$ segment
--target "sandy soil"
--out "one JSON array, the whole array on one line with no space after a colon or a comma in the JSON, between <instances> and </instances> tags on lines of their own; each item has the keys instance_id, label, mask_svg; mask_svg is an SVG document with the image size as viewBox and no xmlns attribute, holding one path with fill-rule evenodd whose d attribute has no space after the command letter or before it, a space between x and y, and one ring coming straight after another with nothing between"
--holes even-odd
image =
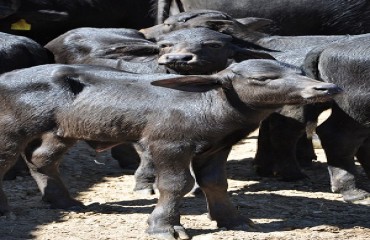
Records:
<instances>
[{"instance_id":1,"label":"sandy soil","mask_svg":"<svg viewBox=\"0 0 370 240\"><path fill-rule=\"evenodd\" d=\"M370 207L343 202L340 195L331 193L324 155L322 149L316 149L319 159L312 168L305 170L310 179L303 181L288 183L266 178L258 177L253 171L252 162L255 152L257 131L242 142L235 146L228 160L229 190L230 197L240 212L253 220L260 228L259 232L230 231L223 229L217 229L216 224L207 218L205 200L201 197L186 196L183 201L181 221L194 240L228 239L270 239L370 239ZM84 240L107 239L152 239L145 232L147 218L155 206L157 195L147 197L138 195L133 192L134 180L132 173L123 171L107 152L97 155L83 143L78 143L65 157L61 170L63 177L73 196L89 206L85 212L71 212L48 208L47 204L43 203L35 183L30 176L19 177L13 181L6 181L4 186L14 213L10 218L0 217L0 239L37 239L44 240L79 239Z\"/></svg>"}]
</instances>

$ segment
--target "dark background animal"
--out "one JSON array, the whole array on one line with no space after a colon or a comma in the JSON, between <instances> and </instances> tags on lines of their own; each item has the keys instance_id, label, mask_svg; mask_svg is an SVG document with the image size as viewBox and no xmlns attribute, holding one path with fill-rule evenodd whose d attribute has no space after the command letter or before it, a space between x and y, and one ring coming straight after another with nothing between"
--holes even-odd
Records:
<instances>
[{"instance_id":1,"label":"dark background animal","mask_svg":"<svg viewBox=\"0 0 370 240\"><path fill-rule=\"evenodd\" d=\"M0 1L3 8L0 8L0 16L3 16L0 20L0 31L17 35L21 35L29 37L42 44L46 43L69 30L80 27L109 27L113 28L124 27L138 29L154 25L155 19L153 12L153 2L149 0L139 0L135 1L127 0L77 0L71 1L41 0L13 0L9 1Z\"/></svg>"},{"instance_id":2,"label":"dark background animal","mask_svg":"<svg viewBox=\"0 0 370 240\"><path fill-rule=\"evenodd\" d=\"M162 237L173 238L176 232L186 239L187 235L180 223L179 207L181 199L191 188L194 180L190 174L189 166L192 161L196 178L207 198L210 217L217 222L219 227L231 228L241 226L245 227L251 223L249 219L239 215L228 198L225 165L228 154L233 144L258 127L259 122L275 109L287 104L300 104L319 101L326 101L342 90L333 84L319 82L305 77L298 71L271 60L249 60L232 65L225 70L213 75L186 76L163 74L142 75L130 74L110 68L97 66L75 65L51 65L34 67L3 74L0 79L6 78L6 81L0 81L2 94L2 127L3 135L1 147L2 157L0 172L1 178L22 152L43 195L43 199L52 203L54 207L69 208L83 205L70 196L59 176L58 168L61 157L78 139L100 142L106 146L126 141L139 142L144 154L156 167L160 195L157 206L149 218L148 233ZM0 209L2 213L8 212L9 208L5 195L1 190ZM152 86L153 85L179 89L173 90Z\"/></svg>"},{"instance_id":3,"label":"dark background animal","mask_svg":"<svg viewBox=\"0 0 370 240\"><path fill-rule=\"evenodd\" d=\"M360 202L364 204L369 204L370 189L366 189L362 183L358 181L358 174L355 168L355 156L369 177L369 156L367 143L369 135L368 123L369 119L369 84L367 80L369 62L368 57L370 34L351 36L313 48L306 56L303 63L304 71L312 77L327 82L338 83L344 90L345 94L341 97L335 98L335 102L331 104L324 104L308 105L302 108L284 107L280 114L275 113L271 115L261 123L257 151L255 159L255 165L259 174L265 176L271 176L276 175L286 180L294 180L305 176L301 171L295 160L298 155L299 141L306 129L314 127L318 115L324 110L330 107L333 111L329 118L316 129L322 143L323 148L327 156L328 165L331 181L332 191L341 193L345 201L352 202Z\"/></svg>"},{"instance_id":4,"label":"dark background animal","mask_svg":"<svg viewBox=\"0 0 370 240\"><path fill-rule=\"evenodd\" d=\"M163 23L160 23L148 28L141 29L140 31L144 34L146 38L151 40L155 40L163 34L171 32L177 30L181 29L186 28L204 27L216 30L223 33L256 31L259 30L263 32L267 31L266 27L267 28L274 28L275 24L272 20L263 18L249 17L238 19L233 18L224 12L220 11L203 9L201 10L190 10L185 12L181 12L177 14L169 16ZM224 28L222 29L216 25L219 21L224 24Z\"/></svg>"},{"instance_id":5,"label":"dark background animal","mask_svg":"<svg viewBox=\"0 0 370 240\"><path fill-rule=\"evenodd\" d=\"M274 33L282 35L308 35L355 34L369 33L370 29L369 25L370 19L369 15L370 9L370 3L366 0L349 1L345 0L276 0L272 1L264 0L217 0L213 1L191 0L158 0L158 22L161 23L166 19L172 2L171 15L180 12L198 9L209 9L223 11L235 18L254 17L266 18L273 20L280 29Z\"/></svg>"},{"instance_id":6,"label":"dark background animal","mask_svg":"<svg viewBox=\"0 0 370 240\"><path fill-rule=\"evenodd\" d=\"M22 36L17 36L9 34L4 33L0 33L0 73L4 73L16 69L24 68L38 65L52 63L54 62L54 58L52 53L48 50L42 47L41 45L30 39Z\"/></svg>"},{"instance_id":7,"label":"dark background animal","mask_svg":"<svg viewBox=\"0 0 370 240\"><path fill-rule=\"evenodd\" d=\"M349 39L314 49L308 56L306 60L306 67L311 76L326 82L336 83L344 89L344 94L335 98L335 103L332 107L332 113L327 120L316 129L319 136L326 154L331 182L332 191L341 193L345 201L356 202L361 202L368 205L370 204L370 189L361 189L362 185L356 177L357 173L355 167L355 157L364 169L366 174L370 178L370 109L370 81L369 83L370 71L369 66L370 60L369 56L370 50L370 36L366 34L353 37Z\"/></svg>"}]
</instances>

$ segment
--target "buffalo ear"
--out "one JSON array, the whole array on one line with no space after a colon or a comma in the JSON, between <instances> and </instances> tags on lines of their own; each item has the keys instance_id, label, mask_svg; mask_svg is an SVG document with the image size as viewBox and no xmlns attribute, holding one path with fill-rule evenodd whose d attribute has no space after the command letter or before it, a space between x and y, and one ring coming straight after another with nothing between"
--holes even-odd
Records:
<instances>
[{"instance_id":1,"label":"buffalo ear","mask_svg":"<svg viewBox=\"0 0 370 240\"><path fill-rule=\"evenodd\" d=\"M234 20L214 20L210 19L208 20L202 22L202 23L205 27L231 36L235 39L239 39L243 41L249 41L254 42L259 39L265 37L265 34L251 29L238 21Z\"/></svg>"},{"instance_id":2,"label":"buffalo ear","mask_svg":"<svg viewBox=\"0 0 370 240\"><path fill-rule=\"evenodd\" d=\"M324 46L320 46L315 48L307 53L303 64L302 65L303 71L305 72L306 76L316 79L320 80L320 75L318 67L320 56L322 53L326 48L325 44Z\"/></svg>"},{"instance_id":3,"label":"buffalo ear","mask_svg":"<svg viewBox=\"0 0 370 240\"><path fill-rule=\"evenodd\" d=\"M247 18L236 19L236 21L237 21L245 26L248 30L253 31L257 31L262 29L265 27L275 26L273 25L277 24L272 20L264 18L250 17L245 17Z\"/></svg>"},{"instance_id":4,"label":"buffalo ear","mask_svg":"<svg viewBox=\"0 0 370 240\"><path fill-rule=\"evenodd\" d=\"M235 24L239 24L237 22L230 20L220 20L210 19L204 18L206 19L202 22L201 26L204 27L220 32L225 33L230 33L234 32Z\"/></svg>"},{"instance_id":5,"label":"buffalo ear","mask_svg":"<svg viewBox=\"0 0 370 240\"><path fill-rule=\"evenodd\" d=\"M193 75L195 76L184 76L154 81L150 83L155 86L159 86L183 91L192 92L205 92L216 88L221 87L221 83L217 78L210 76L199 76Z\"/></svg>"},{"instance_id":6,"label":"buffalo ear","mask_svg":"<svg viewBox=\"0 0 370 240\"><path fill-rule=\"evenodd\" d=\"M276 60L274 57L267 53L262 51L257 51L248 49L244 49L240 48L240 49L236 51L233 57L233 59L237 62L239 62L250 59L267 59Z\"/></svg>"},{"instance_id":7,"label":"buffalo ear","mask_svg":"<svg viewBox=\"0 0 370 240\"><path fill-rule=\"evenodd\" d=\"M203 23L204 27L207 27L217 31L224 32L232 33L232 31L249 31L253 32L254 31L265 30L265 28L276 28L276 24L273 20L262 18L251 17L247 17L245 18L238 19L232 20L228 20L210 19L204 18Z\"/></svg>"}]
</instances>

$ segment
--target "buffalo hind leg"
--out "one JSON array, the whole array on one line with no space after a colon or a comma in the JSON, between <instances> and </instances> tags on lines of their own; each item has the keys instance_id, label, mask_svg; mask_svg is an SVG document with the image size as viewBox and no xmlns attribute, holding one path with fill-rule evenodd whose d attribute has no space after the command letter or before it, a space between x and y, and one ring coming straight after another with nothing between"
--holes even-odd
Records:
<instances>
[{"instance_id":1,"label":"buffalo hind leg","mask_svg":"<svg viewBox=\"0 0 370 240\"><path fill-rule=\"evenodd\" d=\"M18 144L13 142L9 139L13 139L15 137L7 137L7 134L2 134L2 136L0 136L0 215L5 215L9 213L10 209L7 198L3 190L3 180L4 176L9 169L15 164L18 158L20 150L20 148Z\"/></svg>"},{"instance_id":2,"label":"buffalo hind leg","mask_svg":"<svg viewBox=\"0 0 370 240\"><path fill-rule=\"evenodd\" d=\"M312 138L307 136L307 133L304 133L299 139L297 143L297 154L296 152L297 160L298 162L300 167L305 168L312 166L312 162L313 160L317 160L317 156L315 153Z\"/></svg>"},{"instance_id":3,"label":"buffalo hind leg","mask_svg":"<svg viewBox=\"0 0 370 240\"><path fill-rule=\"evenodd\" d=\"M0 153L0 216L8 214L10 211L10 209L7 198L3 190L3 179L5 174L15 163L17 159L18 158L13 155L15 154Z\"/></svg>"},{"instance_id":4,"label":"buffalo hind leg","mask_svg":"<svg viewBox=\"0 0 370 240\"><path fill-rule=\"evenodd\" d=\"M366 139L359 149L356 155L357 158L364 170L369 179L370 177L370 137Z\"/></svg>"},{"instance_id":5,"label":"buffalo hind leg","mask_svg":"<svg viewBox=\"0 0 370 240\"><path fill-rule=\"evenodd\" d=\"M152 159L151 154L147 151L137 151L140 152L140 162L139 166L135 172L135 184L134 191L143 195L151 195L155 193L154 190L154 185L156 178L156 174L154 165ZM139 145L136 145L137 148L139 148Z\"/></svg>"},{"instance_id":6,"label":"buffalo hind leg","mask_svg":"<svg viewBox=\"0 0 370 240\"><path fill-rule=\"evenodd\" d=\"M227 148L205 159L193 159L193 168L198 184L206 197L209 215L210 219L217 221L217 226L221 228L224 227L228 229L240 229L247 230L254 227L253 221L239 214L231 202L228 196L227 191L228 186L227 182L226 165L227 158L232 148Z\"/></svg>"},{"instance_id":7,"label":"buffalo hind leg","mask_svg":"<svg viewBox=\"0 0 370 240\"><path fill-rule=\"evenodd\" d=\"M140 157L132 143L126 143L113 147L111 150L111 154L113 158L117 160L121 168L129 170L135 170L137 169L140 162Z\"/></svg>"},{"instance_id":8,"label":"buffalo hind leg","mask_svg":"<svg viewBox=\"0 0 370 240\"><path fill-rule=\"evenodd\" d=\"M14 165L14 166L9 169L5 175L3 180L12 180L16 179L17 176L24 176L29 175L29 170L26 164L20 156Z\"/></svg>"},{"instance_id":9,"label":"buffalo hind leg","mask_svg":"<svg viewBox=\"0 0 370 240\"><path fill-rule=\"evenodd\" d=\"M284 181L292 181L307 178L307 176L301 171L296 158L296 149L298 140L303 134L305 129L304 124L292 118L286 117L277 113L273 113L266 119L262 121L260 129L263 130L259 133L258 142L258 146L254 164L257 170L257 174L264 175L260 173L269 173L272 168L273 175Z\"/></svg>"},{"instance_id":10,"label":"buffalo hind leg","mask_svg":"<svg viewBox=\"0 0 370 240\"><path fill-rule=\"evenodd\" d=\"M157 185L159 192L159 196L158 203L148 219L148 225L147 233L161 239L173 240L178 239L189 239L189 238L180 222L180 213L179 211L180 203L184 195L189 192L194 184L194 179L191 174L189 168L192 152L184 147L181 143L163 143L158 141L150 146L150 151L155 167L157 175Z\"/></svg>"},{"instance_id":11,"label":"buffalo hind leg","mask_svg":"<svg viewBox=\"0 0 370 240\"><path fill-rule=\"evenodd\" d=\"M51 132L42 135L41 139L31 142L27 147L25 153L26 162L30 170L32 176L36 181L39 188L42 194L42 199L46 202L50 203L52 208L71 209L80 209L84 206L81 202L76 200L71 197L60 176L59 171L59 167L62 157L69 147L75 143L75 140L67 140L59 137Z\"/></svg>"},{"instance_id":12,"label":"buffalo hind leg","mask_svg":"<svg viewBox=\"0 0 370 240\"><path fill-rule=\"evenodd\" d=\"M253 166L256 172L259 176L266 177L273 177L274 173L274 166L277 160L275 158L271 144L270 137L270 130L269 117L261 122L259 129L257 148L256 154L253 162Z\"/></svg>"},{"instance_id":13,"label":"buffalo hind leg","mask_svg":"<svg viewBox=\"0 0 370 240\"><path fill-rule=\"evenodd\" d=\"M333 107L331 116L322 124L317 129L317 133L319 136L326 155L331 184L331 188L333 192L337 192L342 194L344 200L350 202L356 202L361 201L370 197L370 193L358 187L356 183L356 178L357 174L355 166L355 162L354 158L360 147L364 141L363 132L364 129L356 122L337 107ZM366 199L364 204L370 204L370 202L366 203Z\"/></svg>"}]
</instances>

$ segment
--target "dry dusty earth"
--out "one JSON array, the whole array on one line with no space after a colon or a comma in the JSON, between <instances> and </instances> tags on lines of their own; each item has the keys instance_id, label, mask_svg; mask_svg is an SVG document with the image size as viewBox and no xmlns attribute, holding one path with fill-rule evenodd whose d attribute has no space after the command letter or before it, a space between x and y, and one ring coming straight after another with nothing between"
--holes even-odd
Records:
<instances>
[{"instance_id":1,"label":"dry dusty earth","mask_svg":"<svg viewBox=\"0 0 370 240\"><path fill-rule=\"evenodd\" d=\"M228 239L342 239L370 239L370 207L345 203L338 194L331 193L324 155L321 149L317 151L319 159L311 169L305 170L310 179L303 181L290 183L259 177L253 172L252 161L255 152L257 131L233 148L228 161L229 193L232 200L241 213L252 219L259 227L260 231L229 231L225 229L217 229L216 224L207 218L205 199L187 196L183 200L181 221L195 240ZM97 155L83 143L79 143L65 157L61 170L64 178L73 196L89 206L84 212L71 212L48 208L47 204L43 203L35 183L30 176L19 177L13 181L6 181L4 185L13 209L13 214L9 217L0 217L0 239L8 240L15 239L38 239L42 240L77 239L85 240L106 239L151 239L145 232L147 218L155 206L157 195L145 197L133 193L134 179L132 173L122 171L108 153Z\"/></svg>"}]
</instances>

